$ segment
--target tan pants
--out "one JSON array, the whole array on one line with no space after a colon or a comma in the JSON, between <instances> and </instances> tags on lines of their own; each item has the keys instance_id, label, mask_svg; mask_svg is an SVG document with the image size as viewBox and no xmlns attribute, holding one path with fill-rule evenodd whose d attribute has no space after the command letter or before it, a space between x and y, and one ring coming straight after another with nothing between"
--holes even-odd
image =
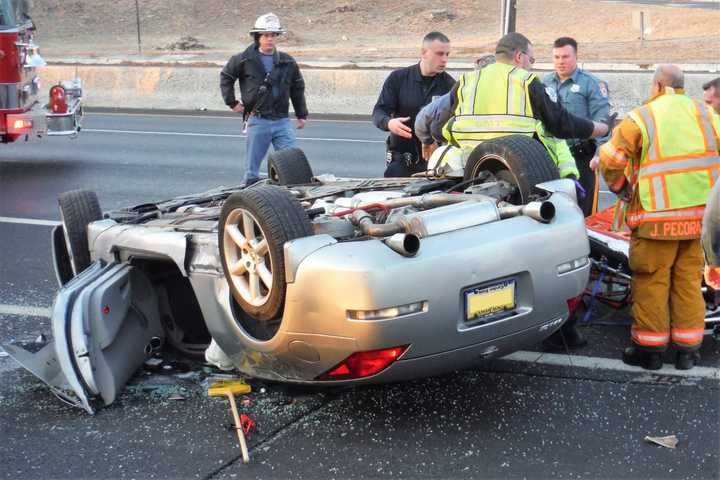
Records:
<instances>
[{"instance_id":1,"label":"tan pants","mask_svg":"<svg viewBox=\"0 0 720 480\"><path fill-rule=\"evenodd\" d=\"M633 236L630 243L629 262L632 271L633 311L632 339L635 344L647 349L665 350L670 340L677 346L688 349L698 349L702 343L704 326L705 306L701 291L702 273L704 258L700 240L652 240Z\"/></svg>"}]
</instances>

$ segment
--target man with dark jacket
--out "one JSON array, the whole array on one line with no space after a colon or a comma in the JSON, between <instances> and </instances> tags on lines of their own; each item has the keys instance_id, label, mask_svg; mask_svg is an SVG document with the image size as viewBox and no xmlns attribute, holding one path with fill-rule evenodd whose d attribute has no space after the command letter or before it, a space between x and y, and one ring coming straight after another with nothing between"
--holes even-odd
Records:
<instances>
[{"instance_id":1,"label":"man with dark jacket","mask_svg":"<svg viewBox=\"0 0 720 480\"><path fill-rule=\"evenodd\" d=\"M427 159L423 159L421 144L412 129L415 123L415 118L422 107L430 103L434 98L446 94L452 87L455 81L445 70L450 50L449 39L441 32L430 32L423 39L420 63L393 71L386 80L373 111L373 122L376 127L391 132L386 141L387 149L385 177L404 177L426 170Z\"/></svg>"},{"instance_id":2,"label":"man with dark jacket","mask_svg":"<svg viewBox=\"0 0 720 480\"><path fill-rule=\"evenodd\" d=\"M303 129L308 115L304 94L305 84L297 64L291 56L276 49L277 37L286 31L281 27L278 17L272 13L259 16L251 32L255 41L245 51L230 58L220 75L220 87L225 104L235 112L243 114L247 130L245 184L249 185L258 181L260 165L271 144L276 151L296 147L296 136L288 117L289 105L291 100L297 119L297 129ZM237 100L235 94L235 81L240 83L241 101Z\"/></svg>"}]
</instances>

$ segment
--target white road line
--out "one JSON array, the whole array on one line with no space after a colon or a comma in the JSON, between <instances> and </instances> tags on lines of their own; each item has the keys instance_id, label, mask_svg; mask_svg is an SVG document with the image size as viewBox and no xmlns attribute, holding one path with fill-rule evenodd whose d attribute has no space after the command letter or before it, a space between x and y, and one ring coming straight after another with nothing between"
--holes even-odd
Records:
<instances>
[{"instance_id":1,"label":"white road line","mask_svg":"<svg viewBox=\"0 0 720 480\"><path fill-rule=\"evenodd\" d=\"M606 370L666 376L705 378L720 380L720 368L706 367L695 367L690 370L676 370L673 366L665 364L661 370L650 371L637 367L626 365L620 360L604 358L574 355L556 354L537 352L519 351L501 358L505 360L518 361L518 362L579 368L597 370Z\"/></svg>"},{"instance_id":2,"label":"white road line","mask_svg":"<svg viewBox=\"0 0 720 480\"><path fill-rule=\"evenodd\" d=\"M29 306L6 304L0 304L0 315L13 315L32 316L49 318L51 313L51 309L44 307Z\"/></svg>"},{"instance_id":3,"label":"white road line","mask_svg":"<svg viewBox=\"0 0 720 480\"><path fill-rule=\"evenodd\" d=\"M186 114L187 115L177 114L141 113L128 113L106 112L84 112L84 116L126 116L147 117L152 118L156 117L179 118L191 118L195 119L199 118L204 119L218 119L236 121L240 121L241 116L214 115L210 114L206 115ZM330 119L320 119L310 118L307 122L314 123L318 122L331 123L355 123L372 124L372 120Z\"/></svg>"},{"instance_id":4,"label":"white road line","mask_svg":"<svg viewBox=\"0 0 720 480\"><path fill-rule=\"evenodd\" d=\"M29 225L53 226L60 225L61 222L57 221L25 218L6 217L0 216L0 223L28 224Z\"/></svg>"},{"instance_id":5,"label":"white road line","mask_svg":"<svg viewBox=\"0 0 720 480\"><path fill-rule=\"evenodd\" d=\"M125 134L148 135L181 136L201 137L222 138L246 138L246 135L230 134L219 134L203 133L181 132L153 131L118 130L100 129L83 129L83 132L100 133L114 133ZM297 137L297 140L312 141L334 142L357 143L385 143L385 140L372 140L356 139L334 138L304 137Z\"/></svg>"}]
</instances>

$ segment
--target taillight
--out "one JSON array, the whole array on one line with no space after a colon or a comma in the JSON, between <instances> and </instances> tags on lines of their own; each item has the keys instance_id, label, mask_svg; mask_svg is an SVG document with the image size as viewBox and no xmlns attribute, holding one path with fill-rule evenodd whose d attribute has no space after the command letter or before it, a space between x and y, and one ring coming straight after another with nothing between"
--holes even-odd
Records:
<instances>
[{"instance_id":1,"label":"taillight","mask_svg":"<svg viewBox=\"0 0 720 480\"><path fill-rule=\"evenodd\" d=\"M327 372L317 377L317 380L346 380L362 378L377 374L385 369L399 358L407 350L408 345L385 349L359 352L353 353L342 362Z\"/></svg>"},{"instance_id":2,"label":"taillight","mask_svg":"<svg viewBox=\"0 0 720 480\"><path fill-rule=\"evenodd\" d=\"M16 119L15 121L14 119L12 126L12 130L14 130L18 133L21 133L26 130L30 130L32 127L32 121L27 119Z\"/></svg>"},{"instance_id":3,"label":"taillight","mask_svg":"<svg viewBox=\"0 0 720 480\"><path fill-rule=\"evenodd\" d=\"M65 89L60 85L56 85L51 88L49 94L50 99L49 103L51 112L59 114L67 113L68 108Z\"/></svg>"},{"instance_id":4,"label":"taillight","mask_svg":"<svg viewBox=\"0 0 720 480\"><path fill-rule=\"evenodd\" d=\"M582 300L583 296L583 294L580 295L572 298L571 298L566 301L568 306L569 313L572 315L575 311L579 305Z\"/></svg>"}]
</instances>

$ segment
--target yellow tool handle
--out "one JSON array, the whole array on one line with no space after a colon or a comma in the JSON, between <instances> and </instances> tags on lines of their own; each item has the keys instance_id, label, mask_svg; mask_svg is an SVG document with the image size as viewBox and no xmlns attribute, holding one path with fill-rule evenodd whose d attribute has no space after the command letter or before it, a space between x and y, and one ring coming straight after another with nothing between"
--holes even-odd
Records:
<instances>
[{"instance_id":1,"label":"yellow tool handle","mask_svg":"<svg viewBox=\"0 0 720 480\"><path fill-rule=\"evenodd\" d=\"M234 417L235 427L238 437L242 453L243 461L245 464L249 463L249 454L241 423L236 404L235 399L233 394L228 393L227 396L229 400L233 417Z\"/></svg>"}]
</instances>

